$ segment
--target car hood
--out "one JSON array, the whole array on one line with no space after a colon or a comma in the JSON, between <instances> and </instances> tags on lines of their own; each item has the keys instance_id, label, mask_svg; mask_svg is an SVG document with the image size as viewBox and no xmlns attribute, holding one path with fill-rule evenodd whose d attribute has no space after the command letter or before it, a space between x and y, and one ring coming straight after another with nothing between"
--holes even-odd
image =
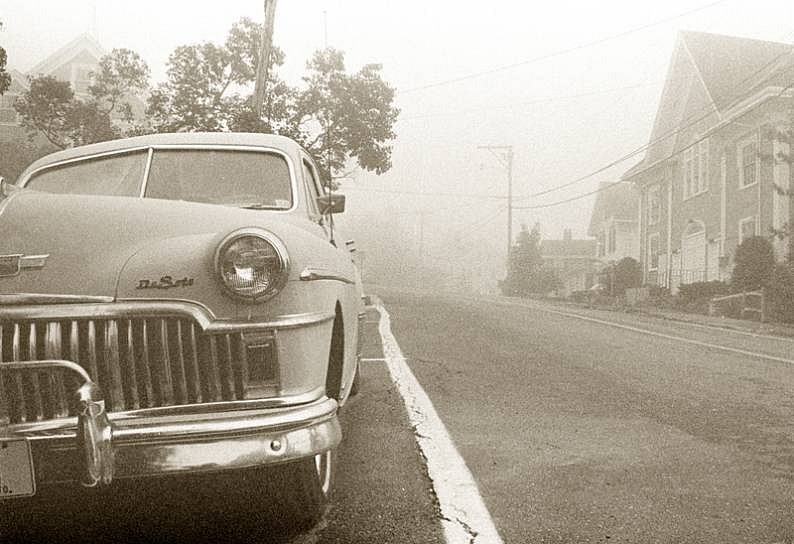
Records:
<instances>
[{"instance_id":1,"label":"car hood","mask_svg":"<svg viewBox=\"0 0 794 544\"><path fill-rule=\"evenodd\" d=\"M234 229L261 224L264 213L221 206L151 199L73 195L58 195L21 190L0 204L0 255L49 255L43 268L22 269L17 276L0 277L0 294L27 293L59 295L116 297L119 291L119 281L125 268L135 263L135 268L148 267L147 275L141 279L156 279L171 273L168 255L157 254L159 262L140 263L141 258L151 259L151 247L171 247L178 242L180 247L203 255L201 270L191 270L196 276L208 278L212 275L210 255L221 239ZM287 214L278 214L275 225L266 227L277 235L285 235L284 231L296 230Z\"/></svg>"}]
</instances>

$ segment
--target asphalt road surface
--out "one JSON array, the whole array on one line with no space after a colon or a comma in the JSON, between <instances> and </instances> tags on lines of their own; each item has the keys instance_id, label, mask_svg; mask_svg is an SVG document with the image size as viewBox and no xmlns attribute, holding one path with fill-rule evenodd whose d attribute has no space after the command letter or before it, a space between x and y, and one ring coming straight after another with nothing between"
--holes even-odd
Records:
<instances>
[{"instance_id":1,"label":"asphalt road surface","mask_svg":"<svg viewBox=\"0 0 794 544\"><path fill-rule=\"evenodd\" d=\"M405 361L425 391L472 475L501 539L507 543L650 542L672 543L794 543L794 340L768 338L633 315L558 307L540 303L491 298L466 298L372 289L382 298ZM444 543L445 538L436 487L427 470L431 462L417 444L417 433L409 421L400 389L393 383L380 341L377 312L369 311L362 390L341 415L345 438L339 450L335 497L322 524L308 534L294 534L275 524L267 507L235 494L235 480L156 482L145 488L114 488L112 493L75 498L69 494L35 528L17 535L36 540L136 541L334 543ZM474 544L492 544L475 536Z\"/></svg>"},{"instance_id":2,"label":"asphalt road surface","mask_svg":"<svg viewBox=\"0 0 794 544\"><path fill-rule=\"evenodd\" d=\"M414 374L423 385L475 477L504 542L764 542L794 542L794 360L794 343L633 315L576 310L582 317L563 315L570 310L537 303L405 294L381 290L396 336Z\"/></svg>"}]
</instances>

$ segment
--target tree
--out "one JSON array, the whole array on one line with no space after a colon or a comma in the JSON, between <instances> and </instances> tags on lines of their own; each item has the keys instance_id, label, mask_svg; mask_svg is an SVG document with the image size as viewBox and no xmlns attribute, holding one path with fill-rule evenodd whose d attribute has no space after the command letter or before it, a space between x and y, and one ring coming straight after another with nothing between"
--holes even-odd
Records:
<instances>
[{"instance_id":1,"label":"tree","mask_svg":"<svg viewBox=\"0 0 794 544\"><path fill-rule=\"evenodd\" d=\"M766 237L754 236L744 240L737 248L734 258L735 264L731 280L732 288L737 292L753 291L769 286L775 265L774 251L771 243Z\"/></svg>"},{"instance_id":2,"label":"tree","mask_svg":"<svg viewBox=\"0 0 794 544\"><path fill-rule=\"evenodd\" d=\"M279 79L276 70L269 71L264 119L257 119L252 107L250 93L240 93L254 83L261 36L261 26L249 19L244 17L233 25L224 45L207 42L177 47L168 58L167 80L154 89L149 99L147 111L154 131L162 132L195 131L273 131L277 128L283 128L291 114L287 105L292 89ZM271 65L278 67L284 63L284 53L274 47L270 56Z\"/></svg>"},{"instance_id":3,"label":"tree","mask_svg":"<svg viewBox=\"0 0 794 544\"><path fill-rule=\"evenodd\" d=\"M83 99L76 97L68 82L61 81L51 76L38 76L30 80L30 87L14 105L21 118L21 124L34 134L41 133L52 145L62 148L108 140L126 135L133 119L131 107L124 99L130 93L141 93L148 85L149 69L136 53L122 49L116 49L100 60L99 71L92 75L93 79L87 98Z\"/></svg>"},{"instance_id":4,"label":"tree","mask_svg":"<svg viewBox=\"0 0 794 544\"><path fill-rule=\"evenodd\" d=\"M307 65L310 74L303 78L307 88L298 95L293 123L298 139L318 160L326 175L342 172L349 159L354 158L362 169L382 174L391 167L391 147L389 143L394 137L393 126L400 111L393 106L394 91L381 77L381 66L374 64L366 65L357 73L350 75L345 72L344 54L337 50L329 48L316 52Z\"/></svg>"},{"instance_id":5,"label":"tree","mask_svg":"<svg viewBox=\"0 0 794 544\"><path fill-rule=\"evenodd\" d=\"M546 294L559 288L560 282L554 270L545 265L543 259L540 248L541 237L539 224L536 223L530 231L526 225L522 225L521 230L517 236L515 244L511 248L508 263L507 277L499 284L503 294L510 296L527 296L534 293Z\"/></svg>"},{"instance_id":6,"label":"tree","mask_svg":"<svg viewBox=\"0 0 794 544\"><path fill-rule=\"evenodd\" d=\"M11 77L6 68L7 58L7 54L4 48L0 47L0 95L4 94L9 88L11 84Z\"/></svg>"},{"instance_id":7,"label":"tree","mask_svg":"<svg viewBox=\"0 0 794 544\"><path fill-rule=\"evenodd\" d=\"M252 93L261 41L261 26L249 19L242 19L233 25L224 44L206 43L179 47L169 57L166 81L154 90L147 104L153 131L239 131L275 133L291 137L300 143L315 157L326 179L343 172L351 160L355 160L360 168L381 174L391 167L391 141L394 137L393 126L400 111L393 106L394 91L382 78L380 65L370 64L353 74L346 73L343 52L328 48L315 53L307 64L307 72L301 88L292 87L279 78L276 68L284 63L284 53L273 47L262 117L257 115Z\"/></svg>"}]
</instances>

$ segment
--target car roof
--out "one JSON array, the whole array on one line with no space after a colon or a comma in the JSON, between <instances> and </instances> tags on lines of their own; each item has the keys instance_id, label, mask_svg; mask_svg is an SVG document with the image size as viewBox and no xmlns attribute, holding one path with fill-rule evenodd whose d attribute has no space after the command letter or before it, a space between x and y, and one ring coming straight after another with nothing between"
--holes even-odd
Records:
<instances>
[{"instance_id":1,"label":"car roof","mask_svg":"<svg viewBox=\"0 0 794 544\"><path fill-rule=\"evenodd\" d=\"M271 147L284 151L297 160L301 148L296 142L286 137L272 134L228 132L187 132L183 133L160 133L108 141L71 148L46 155L28 166L18 179L22 180L33 171L50 164L88 156L150 146L179 145L203 145Z\"/></svg>"}]
</instances>

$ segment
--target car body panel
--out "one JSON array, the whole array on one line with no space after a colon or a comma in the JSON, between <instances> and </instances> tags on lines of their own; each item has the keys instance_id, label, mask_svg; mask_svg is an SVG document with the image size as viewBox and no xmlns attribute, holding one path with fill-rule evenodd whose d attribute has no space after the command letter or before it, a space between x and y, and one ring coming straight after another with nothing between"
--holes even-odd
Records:
<instances>
[{"instance_id":1,"label":"car body panel","mask_svg":"<svg viewBox=\"0 0 794 544\"><path fill-rule=\"evenodd\" d=\"M223 447L247 448L252 464L278 462L280 456L255 447L265 437L280 436L278 426L267 410L289 410L319 402L330 412L319 421L291 421L292 440L304 440L303 446L290 450L292 458L312 455L339 443L336 407L346 402L358 363L360 320L363 311L361 278L350 252L333 244L329 229L312 207L301 164L308 156L296 143L282 136L202 133L154 135L91 145L55 153L36 161L18 179L20 189L0 202L0 255L47 256L42 266L0 278L0 336L6 343L5 352L0 347L0 370L11 352L7 345L13 340L15 355L29 330L30 343L45 341L38 355L55 350L65 355L69 323L95 318L113 320L99 346L107 352L129 343L130 357L122 360L121 376L125 376L124 362L140 356L133 349L133 318L162 319L165 364L173 366L174 348L184 366L183 340L168 340L165 316L195 324L200 335L232 334L245 350L250 338L263 335L274 342L278 384L258 399L203 403L180 402L138 409L110 410L108 415L119 440L118 475L128 477L204 469L186 461L182 469L174 459L194 454L214 470L224 470ZM129 150L164 148L216 149L223 148L278 152L289 159L294 205L288 210L260 210L191 202L134 197L52 194L23 189L33 174L44 169ZM227 293L214 264L218 247L231 233L251 228L265 230L283 242L289 255L288 277L279 291L268 299L246 300ZM35 459L50 459L40 481L47 483L71 479L66 473L53 475L53 459L72 456L81 448L63 444L79 438L80 418L70 417L11 422L7 410L0 409L0 437L23 437L35 442ZM341 391L333 398L325 391L334 319L342 321L344 333ZM169 429L194 429L198 434L171 435L162 448L142 446L164 425ZM241 433L237 423L256 413L262 427ZM161 470L142 459L149 455L172 456ZM238 353L228 346L228 365L236 369ZM305 442L305 429L316 429L314 441ZM225 468L245 465L237 458ZM41 320L38 332L29 324ZM129 326L129 338L125 340L123 327ZM136 447L136 436L147 438Z\"/></svg>"}]
</instances>

